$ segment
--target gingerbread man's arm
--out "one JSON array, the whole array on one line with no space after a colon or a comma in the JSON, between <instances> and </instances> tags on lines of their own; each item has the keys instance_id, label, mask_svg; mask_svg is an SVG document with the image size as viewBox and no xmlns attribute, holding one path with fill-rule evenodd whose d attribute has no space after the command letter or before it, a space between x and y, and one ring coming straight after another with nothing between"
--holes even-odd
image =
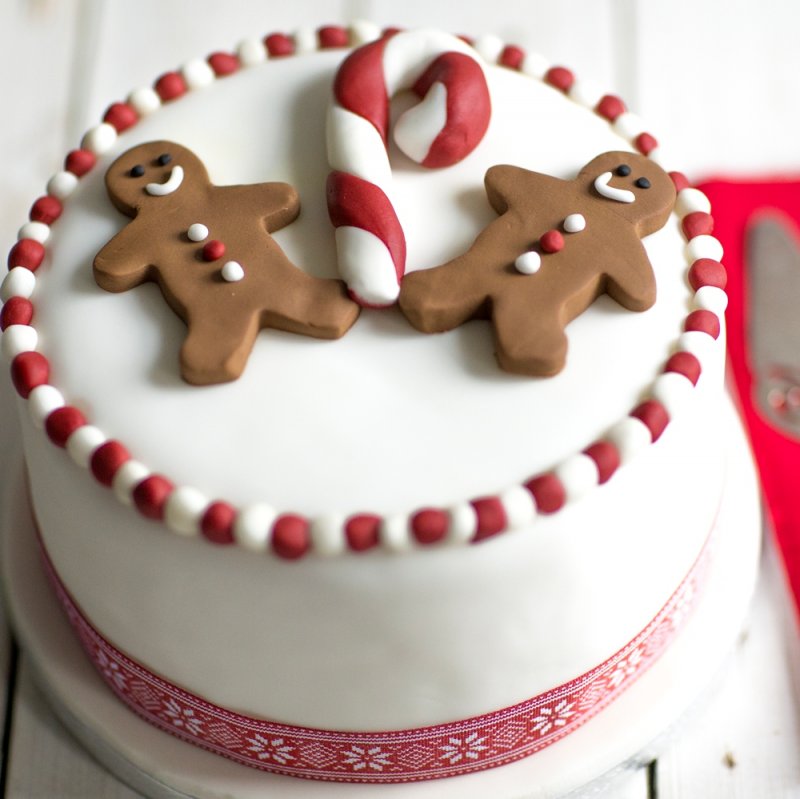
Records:
<instances>
[{"instance_id":1,"label":"gingerbread man's arm","mask_svg":"<svg viewBox=\"0 0 800 799\"><path fill-rule=\"evenodd\" d=\"M489 202L498 214L503 214L510 208L526 211L541 207L542 199L550 192L562 192L567 181L547 175L510 165L495 165L487 171L484 182Z\"/></svg>"},{"instance_id":2,"label":"gingerbread man's arm","mask_svg":"<svg viewBox=\"0 0 800 799\"><path fill-rule=\"evenodd\" d=\"M300 213L300 201L296 190L288 184L279 182L268 182L258 184L216 187L213 191L223 193L226 206L230 204L243 219L254 214L261 215L268 233L279 230L294 221Z\"/></svg>"},{"instance_id":3,"label":"gingerbread man's arm","mask_svg":"<svg viewBox=\"0 0 800 799\"><path fill-rule=\"evenodd\" d=\"M149 279L149 274L153 264L146 245L147 235L134 221L128 224L107 243L94 258L93 269L95 280L100 287L111 292L121 292L139 285Z\"/></svg>"},{"instance_id":4,"label":"gingerbread man's arm","mask_svg":"<svg viewBox=\"0 0 800 799\"><path fill-rule=\"evenodd\" d=\"M624 257L614 257L603 263L603 270L606 276L605 291L617 302L628 310L639 312L647 310L656 302L656 283L654 273L643 244L637 239L638 247L635 251L632 245Z\"/></svg>"}]
</instances>

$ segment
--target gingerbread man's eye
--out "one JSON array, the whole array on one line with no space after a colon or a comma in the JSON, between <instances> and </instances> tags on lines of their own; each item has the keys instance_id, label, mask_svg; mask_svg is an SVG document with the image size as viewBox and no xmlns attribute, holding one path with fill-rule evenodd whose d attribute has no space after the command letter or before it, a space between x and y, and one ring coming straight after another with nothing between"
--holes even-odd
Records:
<instances>
[{"instance_id":1,"label":"gingerbread man's eye","mask_svg":"<svg viewBox=\"0 0 800 799\"><path fill-rule=\"evenodd\" d=\"M172 159L171 155L167 153L163 153L165 154L160 155L157 160L157 165L164 166L170 163Z\"/></svg>"},{"instance_id":2,"label":"gingerbread man's eye","mask_svg":"<svg viewBox=\"0 0 800 799\"><path fill-rule=\"evenodd\" d=\"M636 180L635 183L636 186L643 189L648 189L651 185L650 180L645 177L641 177Z\"/></svg>"},{"instance_id":3,"label":"gingerbread man's eye","mask_svg":"<svg viewBox=\"0 0 800 799\"><path fill-rule=\"evenodd\" d=\"M616 175L623 177L630 175L631 171L631 166L624 164L621 165L616 168Z\"/></svg>"},{"instance_id":4,"label":"gingerbread man's eye","mask_svg":"<svg viewBox=\"0 0 800 799\"><path fill-rule=\"evenodd\" d=\"M137 164L130 169L129 174L132 177L137 178L143 176L145 172L144 168L141 164Z\"/></svg>"}]
</instances>

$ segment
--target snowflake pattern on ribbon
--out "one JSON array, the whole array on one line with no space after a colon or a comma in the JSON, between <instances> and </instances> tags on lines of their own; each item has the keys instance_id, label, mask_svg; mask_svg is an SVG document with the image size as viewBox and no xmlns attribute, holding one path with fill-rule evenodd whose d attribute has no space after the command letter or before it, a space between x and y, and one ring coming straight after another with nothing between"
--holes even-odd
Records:
<instances>
[{"instance_id":1,"label":"snowflake pattern on ribbon","mask_svg":"<svg viewBox=\"0 0 800 799\"><path fill-rule=\"evenodd\" d=\"M40 547L45 570L84 650L109 688L139 716L176 737L256 769L291 776L339 782L398 783L454 776L500 766L530 755L559 740L588 721L630 686L664 651L690 615L702 590L711 557L711 535L692 569L655 618L634 639L598 667L565 684L512 707L459 722L400 731L369 733L311 729L243 716L206 702L157 676L113 647L86 619L62 583L41 542Z\"/></svg>"}]
</instances>

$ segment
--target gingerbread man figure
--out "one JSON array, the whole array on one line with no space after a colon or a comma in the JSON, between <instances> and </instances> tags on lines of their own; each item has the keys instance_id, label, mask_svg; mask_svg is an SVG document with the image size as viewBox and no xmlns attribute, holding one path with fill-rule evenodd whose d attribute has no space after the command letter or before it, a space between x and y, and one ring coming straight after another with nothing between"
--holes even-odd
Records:
<instances>
[{"instance_id":1,"label":"gingerbread man figure","mask_svg":"<svg viewBox=\"0 0 800 799\"><path fill-rule=\"evenodd\" d=\"M508 372L534 376L551 376L563 369L567 351L566 325L604 292L630 311L644 311L654 304L657 284L641 238L663 227L674 205L676 191L668 174L648 158L632 152L606 152L585 165L574 180L564 180L513 166L494 166L486 173L485 186L490 204L501 215L481 232L467 252L443 265L405 275L398 303L413 327L428 333L447 331L474 318L488 318L493 325L498 362Z\"/></svg>"},{"instance_id":2,"label":"gingerbread man figure","mask_svg":"<svg viewBox=\"0 0 800 799\"><path fill-rule=\"evenodd\" d=\"M171 141L142 143L121 155L106 172L106 188L114 206L133 220L102 248L94 260L94 276L99 286L111 292L125 291L147 281L157 282L167 302L189 327L180 355L182 377L189 383L201 385L232 381L242 373L259 330L267 327L325 339L339 338L354 324L360 308L348 298L342 281L312 277L293 265L269 234L296 220L300 205L295 189L284 183L213 186L203 163L192 151Z\"/></svg>"}]
</instances>

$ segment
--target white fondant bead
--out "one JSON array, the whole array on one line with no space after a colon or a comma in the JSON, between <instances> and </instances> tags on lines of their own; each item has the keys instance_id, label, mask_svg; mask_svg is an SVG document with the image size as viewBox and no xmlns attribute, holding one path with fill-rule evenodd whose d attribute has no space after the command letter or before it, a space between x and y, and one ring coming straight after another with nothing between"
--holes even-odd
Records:
<instances>
[{"instance_id":1,"label":"white fondant bead","mask_svg":"<svg viewBox=\"0 0 800 799\"><path fill-rule=\"evenodd\" d=\"M269 505L265 503L255 503L240 510L235 522L233 532L236 542L245 549L256 552L262 552L266 551L272 526L277 516L276 511Z\"/></svg>"},{"instance_id":2,"label":"white fondant bead","mask_svg":"<svg viewBox=\"0 0 800 799\"><path fill-rule=\"evenodd\" d=\"M107 440L103 432L93 425L83 425L75 430L68 438L66 444L66 448L69 454L75 463L84 468L88 468L92 453Z\"/></svg>"},{"instance_id":3,"label":"white fondant bead","mask_svg":"<svg viewBox=\"0 0 800 799\"><path fill-rule=\"evenodd\" d=\"M409 523L409 517L405 514L396 514L382 518L379 530L379 539L383 547L391 551L400 552L407 551L413 548L413 543L411 539Z\"/></svg>"},{"instance_id":4,"label":"white fondant bead","mask_svg":"<svg viewBox=\"0 0 800 799\"><path fill-rule=\"evenodd\" d=\"M600 85L591 80L578 79L573 83L568 92L568 96L574 101L590 109L594 109L606 93Z\"/></svg>"},{"instance_id":5,"label":"white fondant bead","mask_svg":"<svg viewBox=\"0 0 800 799\"><path fill-rule=\"evenodd\" d=\"M19 229L18 234L18 239L33 239L42 244L46 243L50 236L50 227L46 224L39 222L28 222Z\"/></svg>"},{"instance_id":6,"label":"white fondant bead","mask_svg":"<svg viewBox=\"0 0 800 799\"><path fill-rule=\"evenodd\" d=\"M296 31L294 35L295 51L296 54L305 54L313 52L318 48L318 36L316 32L313 28L303 27Z\"/></svg>"},{"instance_id":7,"label":"white fondant bead","mask_svg":"<svg viewBox=\"0 0 800 799\"><path fill-rule=\"evenodd\" d=\"M612 128L622 137L632 141L637 138L640 134L646 130L646 126L641 118L637 114L627 111L621 114L612 124Z\"/></svg>"},{"instance_id":8,"label":"white fondant bead","mask_svg":"<svg viewBox=\"0 0 800 799\"><path fill-rule=\"evenodd\" d=\"M652 436L646 425L636 417L626 417L611 428L605 438L615 445L620 455L621 465L629 462L634 456L652 443Z\"/></svg>"},{"instance_id":9,"label":"white fondant bead","mask_svg":"<svg viewBox=\"0 0 800 799\"><path fill-rule=\"evenodd\" d=\"M652 392L654 398L662 403L671 419L680 414L682 409L691 398L694 386L686 376L675 372L667 372L658 376L654 382Z\"/></svg>"},{"instance_id":10,"label":"white fondant bead","mask_svg":"<svg viewBox=\"0 0 800 799\"><path fill-rule=\"evenodd\" d=\"M47 183L47 193L55 197L60 200L65 200L74 191L78 184L79 180L77 176L71 172L65 171L61 171L54 174Z\"/></svg>"},{"instance_id":11,"label":"white fondant bead","mask_svg":"<svg viewBox=\"0 0 800 799\"><path fill-rule=\"evenodd\" d=\"M689 187L678 192L676 200L675 210L680 218L690 213L699 212L710 213L711 209L711 204L707 197L699 190L694 188Z\"/></svg>"},{"instance_id":12,"label":"white fondant bead","mask_svg":"<svg viewBox=\"0 0 800 799\"><path fill-rule=\"evenodd\" d=\"M25 267L19 266L14 266L6 275L0 287L0 297L3 302L7 302L10 298L15 296L29 299L32 295L36 285L36 278L33 272Z\"/></svg>"},{"instance_id":13,"label":"white fondant bead","mask_svg":"<svg viewBox=\"0 0 800 799\"><path fill-rule=\"evenodd\" d=\"M312 548L315 553L322 556L334 556L340 554L346 550L346 541L344 531L346 519L344 515L331 513L314 518L311 522L309 530Z\"/></svg>"},{"instance_id":14,"label":"white fondant bead","mask_svg":"<svg viewBox=\"0 0 800 799\"><path fill-rule=\"evenodd\" d=\"M92 128L86 132L81 141L81 147L97 155L101 155L109 151L115 143L118 135L116 130L111 124L103 122Z\"/></svg>"},{"instance_id":15,"label":"white fondant bead","mask_svg":"<svg viewBox=\"0 0 800 799\"><path fill-rule=\"evenodd\" d=\"M668 158L665 158L661 147L660 145L653 148L647 155L648 159L656 164L666 171L670 171L667 166Z\"/></svg>"},{"instance_id":16,"label":"white fondant bead","mask_svg":"<svg viewBox=\"0 0 800 799\"><path fill-rule=\"evenodd\" d=\"M728 297L725 291L719 287L711 286L702 286L696 292L693 299L693 306L698 309L703 309L712 311L720 318L723 316L728 303Z\"/></svg>"},{"instance_id":17,"label":"white fondant bead","mask_svg":"<svg viewBox=\"0 0 800 799\"><path fill-rule=\"evenodd\" d=\"M38 335L36 330L29 325L15 324L7 327L2 334L2 352L4 357L10 361L20 353L35 350L38 342Z\"/></svg>"},{"instance_id":18,"label":"white fondant bead","mask_svg":"<svg viewBox=\"0 0 800 799\"><path fill-rule=\"evenodd\" d=\"M167 526L175 532L184 535L197 535L200 530L200 523L203 515L209 504L207 497L197 489L189 486L181 486L174 489L168 497L164 510L164 518Z\"/></svg>"},{"instance_id":19,"label":"white fondant bead","mask_svg":"<svg viewBox=\"0 0 800 799\"><path fill-rule=\"evenodd\" d=\"M243 279L245 274L242 265L235 261L228 261L223 265L221 272L223 279L229 282L237 282Z\"/></svg>"},{"instance_id":20,"label":"white fondant bead","mask_svg":"<svg viewBox=\"0 0 800 799\"><path fill-rule=\"evenodd\" d=\"M113 477L112 488L118 500L124 504L129 506L133 504L132 492L140 482L150 476L151 472L145 465L138 461L134 460L128 460L120 466Z\"/></svg>"},{"instance_id":21,"label":"white fondant bead","mask_svg":"<svg viewBox=\"0 0 800 799\"><path fill-rule=\"evenodd\" d=\"M55 410L65 405L65 401L63 396L59 390L48 384L42 384L31 391L28 397L28 407L29 413L34 425L38 428L43 428L46 418Z\"/></svg>"},{"instance_id":22,"label":"white fondant bead","mask_svg":"<svg viewBox=\"0 0 800 799\"><path fill-rule=\"evenodd\" d=\"M128 95L127 102L140 117L146 117L158 110L161 105L161 101L159 96L155 90L149 87L142 87L133 91Z\"/></svg>"},{"instance_id":23,"label":"white fondant bead","mask_svg":"<svg viewBox=\"0 0 800 799\"><path fill-rule=\"evenodd\" d=\"M549 70L551 65L548 59L538 53L526 53L520 66L520 71L525 74L541 80Z\"/></svg>"},{"instance_id":24,"label":"white fondant bead","mask_svg":"<svg viewBox=\"0 0 800 799\"><path fill-rule=\"evenodd\" d=\"M717 239L712 236L703 234L696 236L686 243L686 256L688 261L692 262L701 258L708 258L719 261L723 256L723 249L721 244Z\"/></svg>"},{"instance_id":25,"label":"white fondant bead","mask_svg":"<svg viewBox=\"0 0 800 799\"><path fill-rule=\"evenodd\" d=\"M586 221L584 215L577 213L573 213L566 217L563 224L564 230L569 233L574 233L583 231L586 227Z\"/></svg>"},{"instance_id":26,"label":"white fondant bead","mask_svg":"<svg viewBox=\"0 0 800 799\"><path fill-rule=\"evenodd\" d=\"M706 333L701 331L685 331L679 338L677 344L677 349L691 353L700 361L702 368L708 364L717 343L715 339Z\"/></svg>"},{"instance_id":27,"label":"white fondant bead","mask_svg":"<svg viewBox=\"0 0 800 799\"><path fill-rule=\"evenodd\" d=\"M237 48L237 54L241 64L245 67L249 67L254 66L266 60L267 56L267 50L262 40L257 38L249 38L241 41Z\"/></svg>"},{"instance_id":28,"label":"white fondant bead","mask_svg":"<svg viewBox=\"0 0 800 799\"><path fill-rule=\"evenodd\" d=\"M501 38L492 34L485 34L474 40L474 48L483 59L489 64L493 64L497 63L505 45Z\"/></svg>"},{"instance_id":29,"label":"white fondant bead","mask_svg":"<svg viewBox=\"0 0 800 799\"><path fill-rule=\"evenodd\" d=\"M503 492L499 497L506 515L508 527L510 529L521 527L532 522L537 513L535 501L530 491L520 485L511 487Z\"/></svg>"},{"instance_id":30,"label":"white fondant bead","mask_svg":"<svg viewBox=\"0 0 800 799\"><path fill-rule=\"evenodd\" d=\"M349 27L351 41L354 47L376 40L380 37L381 33L380 26L370 21L364 20L356 20Z\"/></svg>"},{"instance_id":31,"label":"white fondant bead","mask_svg":"<svg viewBox=\"0 0 800 799\"><path fill-rule=\"evenodd\" d=\"M579 499L598 484L598 470L595 461L584 453L579 453L568 458L556 467L554 471L564 487L567 501L571 502Z\"/></svg>"},{"instance_id":32,"label":"white fondant bead","mask_svg":"<svg viewBox=\"0 0 800 799\"><path fill-rule=\"evenodd\" d=\"M181 67L181 73L189 89L194 90L206 87L215 81L215 74L212 68L205 59L197 58L189 61Z\"/></svg>"},{"instance_id":33,"label":"white fondant bead","mask_svg":"<svg viewBox=\"0 0 800 799\"><path fill-rule=\"evenodd\" d=\"M515 267L520 274L532 275L539 271L541 264L541 257L538 252L532 250L522 253L515 261Z\"/></svg>"},{"instance_id":34,"label":"white fondant bead","mask_svg":"<svg viewBox=\"0 0 800 799\"><path fill-rule=\"evenodd\" d=\"M194 223L188 228L187 235L190 240L194 242L199 242L203 241L208 237L209 233L208 227L200 223Z\"/></svg>"},{"instance_id":35,"label":"white fondant bead","mask_svg":"<svg viewBox=\"0 0 800 799\"><path fill-rule=\"evenodd\" d=\"M477 514L473 506L467 502L463 502L452 507L448 510L449 520L449 525L447 537L447 542L453 544L461 544L468 543L477 531Z\"/></svg>"}]
</instances>

